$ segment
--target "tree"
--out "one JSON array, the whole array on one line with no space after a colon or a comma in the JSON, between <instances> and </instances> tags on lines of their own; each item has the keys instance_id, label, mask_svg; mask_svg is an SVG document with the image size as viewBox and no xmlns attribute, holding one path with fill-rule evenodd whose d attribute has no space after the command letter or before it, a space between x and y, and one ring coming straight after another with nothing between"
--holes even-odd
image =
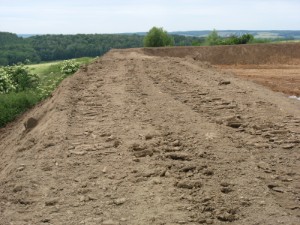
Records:
<instances>
[{"instance_id":1,"label":"tree","mask_svg":"<svg viewBox=\"0 0 300 225\"><path fill-rule=\"evenodd\" d=\"M219 36L217 31L214 29L207 37L205 41L205 45L216 45L220 44L220 36Z\"/></svg>"},{"instance_id":2,"label":"tree","mask_svg":"<svg viewBox=\"0 0 300 225\"><path fill-rule=\"evenodd\" d=\"M240 44L245 44L250 43L254 40L254 36L250 34L247 33L247 34L242 35L240 38Z\"/></svg>"},{"instance_id":3,"label":"tree","mask_svg":"<svg viewBox=\"0 0 300 225\"><path fill-rule=\"evenodd\" d=\"M144 46L147 47L158 47L169 46L173 46L174 44L174 39L170 36L168 35L166 31L161 28L153 27L147 34L144 39Z\"/></svg>"},{"instance_id":4,"label":"tree","mask_svg":"<svg viewBox=\"0 0 300 225\"><path fill-rule=\"evenodd\" d=\"M207 36L207 37L205 40L205 45L210 45L208 46L217 45L235 45L251 43L254 39L254 36L250 34L245 34L241 36L232 35L228 37L220 37L215 29Z\"/></svg>"}]
</instances>

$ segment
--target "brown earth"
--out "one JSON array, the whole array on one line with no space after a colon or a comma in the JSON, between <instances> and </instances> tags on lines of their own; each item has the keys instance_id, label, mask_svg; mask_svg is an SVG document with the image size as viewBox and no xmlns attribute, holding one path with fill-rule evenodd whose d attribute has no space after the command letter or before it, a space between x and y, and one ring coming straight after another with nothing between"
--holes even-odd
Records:
<instances>
[{"instance_id":1,"label":"brown earth","mask_svg":"<svg viewBox=\"0 0 300 225\"><path fill-rule=\"evenodd\" d=\"M64 81L51 97L0 131L0 224L7 225L41 224L66 225L81 224L88 225L109 224L148 225L201 224L272 225L276 224L297 225L300 221L300 152L300 102L251 82L237 78L228 72L223 72L207 63L188 57L184 58L164 57L145 55L144 49L136 50L114 50Z\"/></svg>"},{"instance_id":2,"label":"brown earth","mask_svg":"<svg viewBox=\"0 0 300 225\"><path fill-rule=\"evenodd\" d=\"M282 92L288 95L295 96L300 96L300 65L294 65L278 64L276 65L241 65L237 66L235 65L223 66L225 65L219 66L220 69L231 72L240 77L246 79L250 80L268 87L273 91Z\"/></svg>"},{"instance_id":3,"label":"brown earth","mask_svg":"<svg viewBox=\"0 0 300 225\"><path fill-rule=\"evenodd\" d=\"M228 71L244 79L250 80L267 87L274 91L281 92L290 95L300 96L300 43L281 43L283 44L248 45L236 46L238 45L228 46L198 47L199 48L191 47L161 48L157 49L147 48L143 50L147 55L181 57L183 58L188 56L200 61L206 61L213 65L217 65L221 70Z\"/></svg>"}]
</instances>

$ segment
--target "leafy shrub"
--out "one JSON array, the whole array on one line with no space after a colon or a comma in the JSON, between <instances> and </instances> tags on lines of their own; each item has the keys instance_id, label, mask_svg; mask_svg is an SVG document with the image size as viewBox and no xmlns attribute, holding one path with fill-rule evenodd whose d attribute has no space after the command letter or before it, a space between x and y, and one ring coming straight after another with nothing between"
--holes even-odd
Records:
<instances>
[{"instance_id":1,"label":"leafy shrub","mask_svg":"<svg viewBox=\"0 0 300 225\"><path fill-rule=\"evenodd\" d=\"M0 94L7 93L15 90L16 89L12 81L11 77L7 72L7 71L2 68L0 68Z\"/></svg>"},{"instance_id":2,"label":"leafy shrub","mask_svg":"<svg viewBox=\"0 0 300 225\"><path fill-rule=\"evenodd\" d=\"M69 75L74 73L79 69L80 65L79 63L74 60L64 60L60 68L62 73L66 75Z\"/></svg>"},{"instance_id":3,"label":"leafy shrub","mask_svg":"<svg viewBox=\"0 0 300 225\"><path fill-rule=\"evenodd\" d=\"M221 43L225 45L231 45L246 44L251 42L252 40L253 42L254 36L250 34L245 34L239 37L234 35L233 35L228 38L225 38Z\"/></svg>"},{"instance_id":4,"label":"leafy shrub","mask_svg":"<svg viewBox=\"0 0 300 225\"><path fill-rule=\"evenodd\" d=\"M80 64L87 64L93 60L90 58L81 58L83 59L72 60L68 60L68 63L62 63L58 62L47 65L40 64L38 65L25 67L24 65L19 65L3 67L0 67L0 128L14 119L19 115L39 102L39 101L48 97L64 78L68 76L71 72L67 69L70 64L72 73L78 69ZM63 65L67 71L63 73ZM33 73L32 71L39 74L39 77ZM75 63L75 70L74 68Z\"/></svg>"},{"instance_id":5,"label":"leafy shrub","mask_svg":"<svg viewBox=\"0 0 300 225\"><path fill-rule=\"evenodd\" d=\"M7 93L13 91L18 92L36 88L39 82L39 77L35 74L30 73L30 72L27 67L26 67L22 64L18 65L1 67L0 70L0 93Z\"/></svg>"},{"instance_id":6,"label":"leafy shrub","mask_svg":"<svg viewBox=\"0 0 300 225\"><path fill-rule=\"evenodd\" d=\"M250 34L246 34L242 35L239 39L240 39L240 44L245 44L250 43L254 40L254 36Z\"/></svg>"},{"instance_id":7,"label":"leafy shrub","mask_svg":"<svg viewBox=\"0 0 300 225\"><path fill-rule=\"evenodd\" d=\"M55 74L49 74L47 79L43 81L45 82L44 83L37 87L37 94L41 97L39 98L44 99L51 95L51 94L60 83L65 77L66 76L55 76Z\"/></svg>"},{"instance_id":8,"label":"leafy shrub","mask_svg":"<svg viewBox=\"0 0 300 225\"><path fill-rule=\"evenodd\" d=\"M144 46L147 47L158 47L169 46L173 46L174 44L174 39L170 36L168 35L166 31L162 30L164 29L162 28L153 27L147 34L144 39Z\"/></svg>"}]
</instances>

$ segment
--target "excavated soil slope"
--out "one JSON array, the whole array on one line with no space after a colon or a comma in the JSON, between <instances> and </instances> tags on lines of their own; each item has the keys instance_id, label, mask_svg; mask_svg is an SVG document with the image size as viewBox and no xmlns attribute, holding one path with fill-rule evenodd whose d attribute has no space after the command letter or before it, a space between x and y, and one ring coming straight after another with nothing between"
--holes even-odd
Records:
<instances>
[{"instance_id":1,"label":"excavated soil slope","mask_svg":"<svg viewBox=\"0 0 300 225\"><path fill-rule=\"evenodd\" d=\"M299 153L300 127L299 102L245 80L241 80L201 62L190 59L150 56L142 54L142 50L112 51L64 81L50 99L31 110L16 121L0 131L0 224L6 225L45 224L61 225L74 224L94 225L105 224L151 225L200 224L272 225L276 224L297 225L300 221L300 176Z\"/></svg>"},{"instance_id":2,"label":"excavated soil slope","mask_svg":"<svg viewBox=\"0 0 300 225\"><path fill-rule=\"evenodd\" d=\"M183 58L188 56L200 61L206 61L214 65L246 65L277 64L300 64L300 43L287 43L283 44L269 44L247 45L238 45L220 46L198 47L177 47L155 48L146 48L141 50L148 55L167 57L179 57Z\"/></svg>"},{"instance_id":3,"label":"excavated soil slope","mask_svg":"<svg viewBox=\"0 0 300 225\"><path fill-rule=\"evenodd\" d=\"M221 46L205 47L180 47L174 48L144 49L145 53L150 55L163 56L186 57L190 57L200 61L206 61L214 65L217 65L221 70L233 73L237 76L263 85L275 91L282 92L286 94L300 96L300 43L286 43L284 44L270 44L248 45Z\"/></svg>"}]
</instances>

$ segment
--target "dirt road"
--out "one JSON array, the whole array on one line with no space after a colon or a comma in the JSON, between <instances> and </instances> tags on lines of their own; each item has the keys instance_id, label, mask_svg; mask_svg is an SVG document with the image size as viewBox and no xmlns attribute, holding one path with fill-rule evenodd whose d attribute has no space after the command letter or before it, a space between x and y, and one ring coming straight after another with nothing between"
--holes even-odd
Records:
<instances>
[{"instance_id":1,"label":"dirt road","mask_svg":"<svg viewBox=\"0 0 300 225\"><path fill-rule=\"evenodd\" d=\"M6 225L43 224L64 225L68 224L103 225L123 224L134 225L217 224L272 225L276 224L295 225L300 223L300 156L299 152L300 128L299 101L288 99L282 94L275 93L251 82L241 80L199 61L189 58L179 58L148 56L137 50L113 51L64 81L52 97L32 110L15 122L0 131L0 224ZM27 123L29 118L37 123ZM26 130L23 123L27 124Z\"/></svg>"}]
</instances>

